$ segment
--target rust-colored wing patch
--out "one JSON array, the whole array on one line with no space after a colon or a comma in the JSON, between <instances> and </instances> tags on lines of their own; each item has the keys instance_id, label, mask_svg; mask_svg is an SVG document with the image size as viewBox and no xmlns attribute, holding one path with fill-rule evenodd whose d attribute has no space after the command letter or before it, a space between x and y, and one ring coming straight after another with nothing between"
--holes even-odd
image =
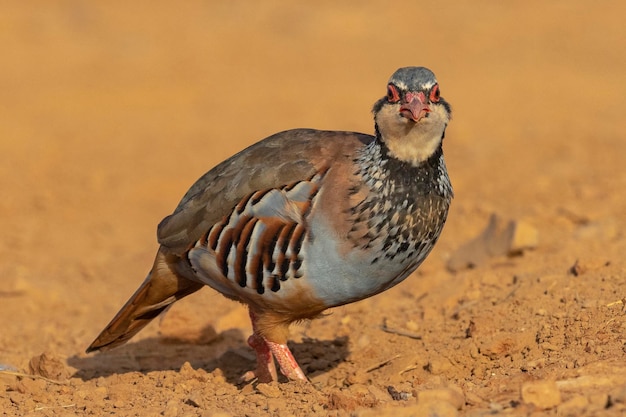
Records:
<instances>
[{"instance_id":1,"label":"rust-colored wing patch","mask_svg":"<svg viewBox=\"0 0 626 417\"><path fill-rule=\"evenodd\" d=\"M324 169L306 180L299 181L276 188L256 191L246 196L234 206L230 214L214 225L200 238L187 254L191 266L201 280L208 280L227 294L239 298L235 292L248 290L262 295L267 291L276 292L280 291L282 283L290 279L297 279L303 276L303 266L306 261L301 251L308 233L307 226L307 219L328 169Z\"/></svg>"}]
</instances>

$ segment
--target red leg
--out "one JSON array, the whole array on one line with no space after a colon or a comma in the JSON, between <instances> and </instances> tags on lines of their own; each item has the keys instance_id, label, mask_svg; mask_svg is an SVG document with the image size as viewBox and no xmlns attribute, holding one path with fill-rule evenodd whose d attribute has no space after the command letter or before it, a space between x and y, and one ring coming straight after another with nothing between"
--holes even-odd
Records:
<instances>
[{"instance_id":1,"label":"red leg","mask_svg":"<svg viewBox=\"0 0 626 417\"><path fill-rule=\"evenodd\" d=\"M280 344L265 340L265 341L279 365L282 374L286 376L290 380L299 380L308 381L304 373L299 366L290 350L286 344Z\"/></svg>"},{"instance_id":2,"label":"red leg","mask_svg":"<svg viewBox=\"0 0 626 417\"><path fill-rule=\"evenodd\" d=\"M248 344L256 351L257 365L255 371L249 371L242 376L241 380L246 382L251 380L257 378L259 382L263 382L266 383L277 380L277 374L273 356L267 344L263 338L255 333L253 333L248 339Z\"/></svg>"},{"instance_id":3,"label":"red leg","mask_svg":"<svg viewBox=\"0 0 626 417\"><path fill-rule=\"evenodd\" d=\"M274 362L274 358L277 360L282 374L291 380L300 380L307 381L306 376L297 363L291 352L286 344L281 344L269 341L258 334L256 322L256 317L252 311L249 311L253 329L253 333L248 340L248 344L255 350L257 359L257 366L254 371L250 371L243 375L241 380L246 382L256 378L261 382L265 383L277 380L276 368Z\"/></svg>"}]
</instances>

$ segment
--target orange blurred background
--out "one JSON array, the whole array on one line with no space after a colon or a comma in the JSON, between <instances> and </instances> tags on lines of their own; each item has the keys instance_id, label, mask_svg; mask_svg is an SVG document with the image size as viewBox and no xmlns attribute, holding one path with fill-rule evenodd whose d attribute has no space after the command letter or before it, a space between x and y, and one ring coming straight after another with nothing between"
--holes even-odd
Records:
<instances>
[{"instance_id":1,"label":"orange blurred background","mask_svg":"<svg viewBox=\"0 0 626 417\"><path fill-rule=\"evenodd\" d=\"M286 1L90 2L68 0L53 2L4 2L0 3L0 212L2 279L8 287L32 286L46 294L45 309L54 309L62 300L77 299L76 314L94 310L101 317L110 316L146 273L156 247L155 228L160 219L171 212L187 188L208 169L240 149L275 132L296 127L373 132L371 105L384 94L387 78L398 66L423 65L434 70L455 113L444 146L456 194L455 204L439 250L448 250L477 233L492 210L516 217L530 216L549 229L550 217L558 207L578 206L594 217L624 212L626 108L626 7L613 1L419 2L353 1L290 2ZM78 346L83 343L104 323L93 323L93 316L75 314L65 320ZM50 329L47 341L34 338L27 345L35 354L52 341L63 349L65 342ZM5 326L7 338L19 332L27 316L19 315ZM22 303L25 314L39 311L41 299L31 298ZM101 303L100 295L115 294L115 299Z\"/></svg>"}]
</instances>

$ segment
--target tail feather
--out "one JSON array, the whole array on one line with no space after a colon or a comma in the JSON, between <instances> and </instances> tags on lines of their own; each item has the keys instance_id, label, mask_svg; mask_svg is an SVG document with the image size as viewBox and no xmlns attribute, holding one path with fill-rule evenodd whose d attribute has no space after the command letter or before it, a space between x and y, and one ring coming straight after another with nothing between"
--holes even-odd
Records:
<instances>
[{"instance_id":1,"label":"tail feather","mask_svg":"<svg viewBox=\"0 0 626 417\"><path fill-rule=\"evenodd\" d=\"M159 251L152 270L143 283L112 320L86 350L88 352L110 349L123 344L129 340L169 306L176 301L200 289L203 285L180 276L171 269L164 253Z\"/></svg>"}]
</instances>

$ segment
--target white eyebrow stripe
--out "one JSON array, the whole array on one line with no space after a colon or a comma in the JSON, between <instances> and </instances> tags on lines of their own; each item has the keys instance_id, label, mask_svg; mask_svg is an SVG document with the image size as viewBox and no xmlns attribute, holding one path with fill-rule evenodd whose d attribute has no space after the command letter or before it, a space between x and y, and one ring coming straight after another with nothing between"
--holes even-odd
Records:
<instances>
[{"instance_id":1,"label":"white eyebrow stripe","mask_svg":"<svg viewBox=\"0 0 626 417\"><path fill-rule=\"evenodd\" d=\"M404 82L400 81L393 81L393 79L390 83L394 85L400 89L404 91L411 90ZM433 80L433 81L425 83L426 84L420 84L420 89L423 90L430 90L434 85L438 84L436 80Z\"/></svg>"}]
</instances>

